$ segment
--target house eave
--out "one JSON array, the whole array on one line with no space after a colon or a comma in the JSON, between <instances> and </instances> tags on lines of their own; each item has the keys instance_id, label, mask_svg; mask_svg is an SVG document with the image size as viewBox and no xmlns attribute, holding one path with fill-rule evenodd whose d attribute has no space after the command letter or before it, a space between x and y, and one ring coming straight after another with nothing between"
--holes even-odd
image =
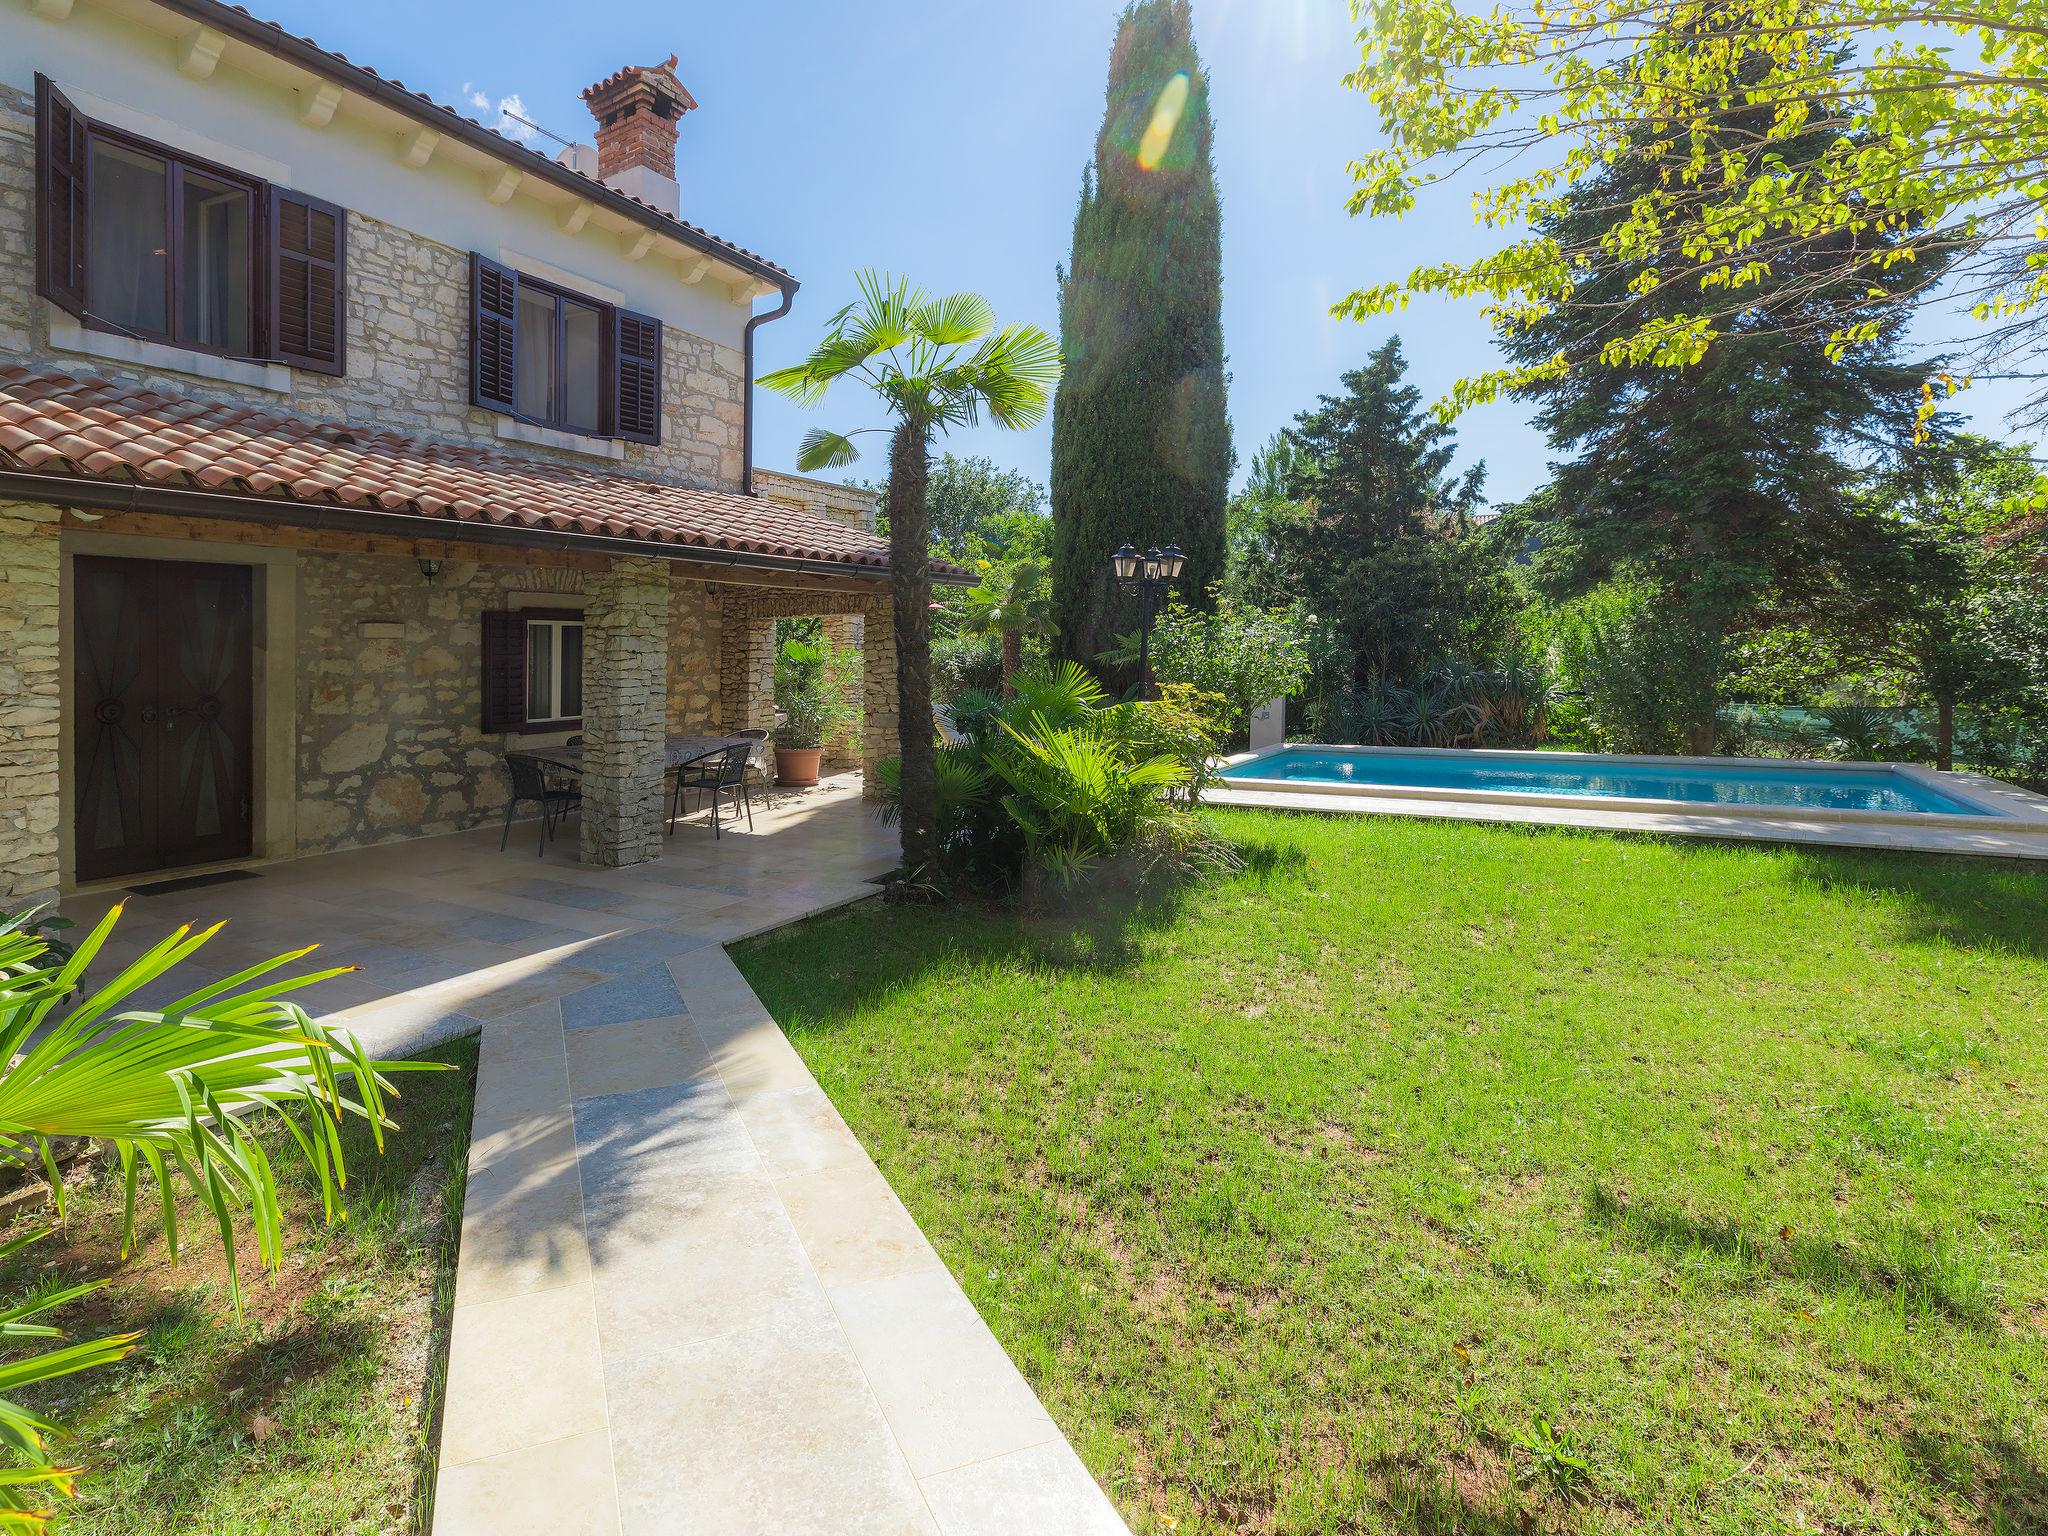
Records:
<instances>
[{"instance_id":1,"label":"house eave","mask_svg":"<svg viewBox=\"0 0 2048 1536\"><path fill-rule=\"evenodd\" d=\"M644 558L766 572L849 578L880 584L889 581L888 567L723 549L701 545L519 527L413 513L355 508L210 490L0 469L0 498L100 512L149 512L324 531L407 537L543 551ZM960 578L934 575L934 581L962 585Z\"/></svg>"},{"instance_id":2,"label":"house eave","mask_svg":"<svg viewBox=\"0 0 2048 1536\"><path fill-rule=\"evenodd\" d=\"M449 109L221 0L155 0L156 4L333 83L587 201L611 211L793 296L800 285L795 277L773 263L686 224L474 122Z\"/></svg>"}]
</instances>

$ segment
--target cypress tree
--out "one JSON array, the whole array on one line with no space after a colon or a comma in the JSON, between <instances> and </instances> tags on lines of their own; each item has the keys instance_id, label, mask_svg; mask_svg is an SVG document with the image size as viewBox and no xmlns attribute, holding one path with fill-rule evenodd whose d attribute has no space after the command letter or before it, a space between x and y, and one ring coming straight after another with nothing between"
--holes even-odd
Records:
<instances>
[{"instance_id":1,"label":"cypress tree","mask_svg":"<svg viewBox=\"0 0 2048 1536\"><path fill-rule=\"evenodd\" d=\"M1060 272L1062 348L1067 367L1055 401L1052 464L1054 606L1062 654L1089 665L1137 620L1107 574L1110 556L1119 545L1179 545L1187 558L1179 590L1189 601L1204 602L1225 568L1225 506L1232 463L1221 318L1220 211L1213 166L1207 78L1194 47L1189 0L1137 0L1122 15L1111 58L1105 118L1081 190L1069 266Z\"/></svg>"}]
</instances>

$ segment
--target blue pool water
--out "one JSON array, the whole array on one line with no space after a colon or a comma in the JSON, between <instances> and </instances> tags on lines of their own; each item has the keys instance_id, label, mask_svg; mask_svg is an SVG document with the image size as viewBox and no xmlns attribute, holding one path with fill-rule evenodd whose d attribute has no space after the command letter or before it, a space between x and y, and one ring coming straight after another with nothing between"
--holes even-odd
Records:
<instances>
[{"instance_id":1,"label":"blue pool water","mask_svg":"<svg viewBox=\"0 0 2048 1536\"><path fill-rule=\"evenodd\" d=\"M1374 786L1590 796L1809 809L1981 815L1988 813L1891 772L1722 765L1654 765L1595 759L1509 759L1477 753L1446 756L1360 751L1341 748L1299 747L1224 770L1223 778L1299 781Z\"/></svg>"}]
</instances>

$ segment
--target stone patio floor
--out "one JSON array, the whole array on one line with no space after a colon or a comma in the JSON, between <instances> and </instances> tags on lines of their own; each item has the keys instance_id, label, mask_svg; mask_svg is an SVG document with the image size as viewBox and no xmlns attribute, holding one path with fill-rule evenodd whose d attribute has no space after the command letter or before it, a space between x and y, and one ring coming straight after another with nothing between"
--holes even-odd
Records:
<instances>
[{"instance_id":1,"label":"stone patio floor","mask_svg":"<svg viewBox=\"0 0 2048 1536\"><path fill-rule=\"evenodd\" d=\"M381 1055L400 1055L466 1032L482 1036L439 1460L435 1536L669 1536L822 1533L844 1536L1124 1536L1126 1527L724 951L725 943L873 893L871 878L893 866L894 833L875 822L850 776L757 813L754 833L679 827L660 862L613 871L576 864L574 826L539 860L531 823L499 854L495 829L273 865L253 879L130 900L121 933L132 948L177 921L231 919L200 957L220 972L319 939L318 961L363 967L309 995L322 1016L352 1028ZM110 893L67 901L66 914L89 921L116 898Z\"/></svg>"}]
</instances>

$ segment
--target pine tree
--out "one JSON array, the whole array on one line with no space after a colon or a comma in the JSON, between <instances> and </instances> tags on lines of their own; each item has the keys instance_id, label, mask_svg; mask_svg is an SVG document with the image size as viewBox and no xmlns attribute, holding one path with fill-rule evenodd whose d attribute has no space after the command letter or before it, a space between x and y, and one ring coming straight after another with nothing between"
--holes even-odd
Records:
<instances>
[{"instance_id":1,"label":"pine tree","mask_svg":"<svg viewBox=\"0 0 2048 1536\"><path fill-rule=\"evenodd\" d=\"M1709 752L1729 642L1761 618L1765 604L1796 605L1872 553L1880 534L1853 495L1860 467L1909 449L1928 365L1900 361L1902 310L1886 290L1927 283L1931 251L1876 276L1845 257L1852 242L1886 238L1843 229L1761 248L1747 316L1691 367L1604 365L1602 347L1641 324L1698 310L1700 293L1662 274L1685 269L1679 251L1645 250L1633 261L1596 263L1578 280L1571 301L1535 321L1506 347L1517 362L1564 361L1556 377L1527 391L1560 462L1550 494L1529 499L1512 517L1538 545L1538 584L1554 596L1572 596L1618 575L1649 580L1661 593L1674 648L1698 659L1672 712L1690 751ZM1535 229L1568 249L1585 250L1641 196L1687 168L1696 151L1715 164L1720 145L1654 141L1577 186ZM1791 176L1824 151L1843 125L1821 121L1809 137L1783 147ZM1828 356L1828 336L1866 321L1877 327L1875 341L1836 359ZM1726 119L1731 138L1744 127L1739 115Z\"/></svg>"},{"instance_id":2,"label":"pine tree","mask_svg":"<svg viewBox=\"0 0 2048 1536\"><path fill-rule=\"evenodd\" d=\"M1340 395L1324 397L1289 430L1281 477L1286 497L1301 511L1274 520L1256 589L1269 602L1298 599L1333 626L1352 659L1352 682L1411 684L1426 667L1452 659L1491 665L1506 629L1510 595L1502 563L1472 529L1468 516L1479 504L1484 465L1454 476L1455 435L1423 409L1421 393L1405 380L1407 367L1398 336L1373 351L1365 367L1344 374Z\"/></svg>"},{"instance_id":3,"label":"pine tree","mask_svg":"<svg viewBox=\"0 0 2048 1536\"><path fill-rule=\"evenodd\" d=\"M1105 119L1082 188L1069 266L1060 274L1062 350L1068 367L1055 403L1052 474L1054 603L1062 654L1094 667L1118 630L1134 627L1107 572L1116 547L1178 544L1187 557L1180 592L1200 604L1224 573L1226 500L1232 462L1221 319L1220 210L1214 175L1207 79L1195 49L1188 0L1138 0L1122 16L1111 59Z\"/></svg>"}]
</instances>

